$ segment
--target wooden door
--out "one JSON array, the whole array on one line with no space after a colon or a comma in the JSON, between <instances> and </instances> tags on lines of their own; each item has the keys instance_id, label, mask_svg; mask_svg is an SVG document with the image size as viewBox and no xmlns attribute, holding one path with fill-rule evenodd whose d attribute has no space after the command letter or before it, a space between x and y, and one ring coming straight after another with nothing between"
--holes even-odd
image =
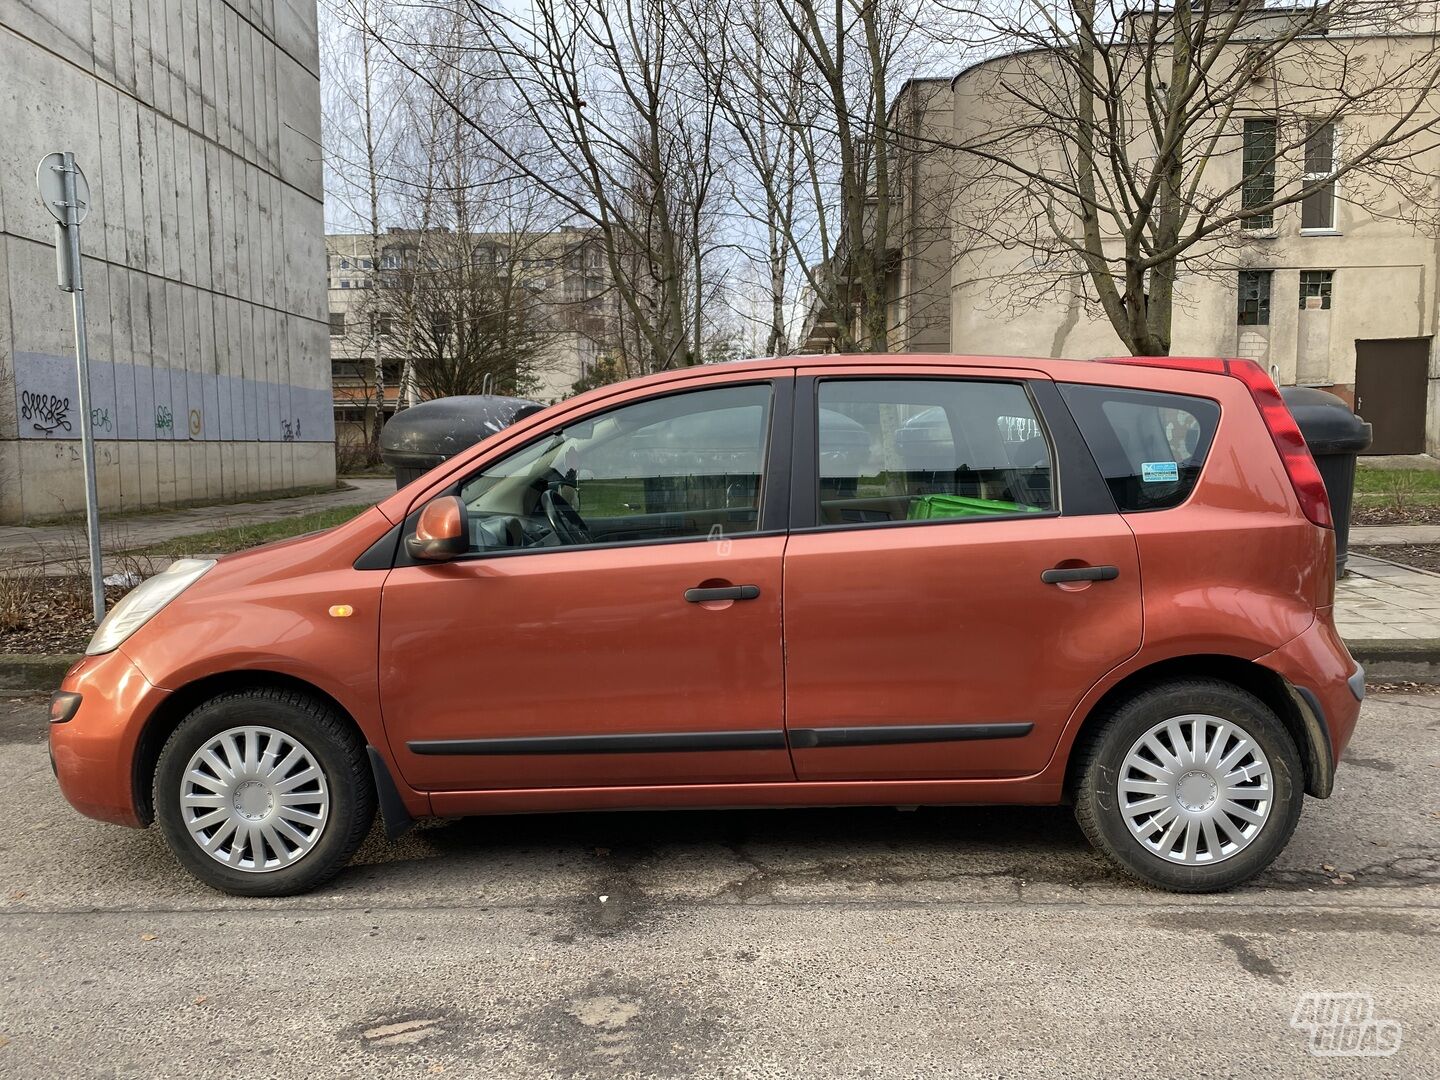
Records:
<instances>
[{"instance_id":1,"label":"wooden door","mask_svg":"<svg viewBox=\"0 0 1440 1080\"><path fill-rule=\"evenodd\" d=\"M1425 452L1425 436L1431 338L1407 338L1376 340L1356 340L1356 412L1373 425L1373 441L1367 453L1374 455L1395 454L1417 454Z\"/></svg>"}]
</instances>

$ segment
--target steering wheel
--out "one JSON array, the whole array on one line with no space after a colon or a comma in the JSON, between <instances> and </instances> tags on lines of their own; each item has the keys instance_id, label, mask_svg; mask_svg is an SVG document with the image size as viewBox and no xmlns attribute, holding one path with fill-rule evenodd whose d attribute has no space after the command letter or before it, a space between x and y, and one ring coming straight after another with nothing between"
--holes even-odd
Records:
<instances>
[{"instance_id":1,"label":"steering wheel","mask_svg":"<svg viewBox=\"0 0 1440 1080\"><path fill-rule=\"evenodd\" d=\"M593 544L593 537L581 516L554 487L547 487L540 496L540 505L554 534L566 545Z\"/></svg>"}]
</instances>

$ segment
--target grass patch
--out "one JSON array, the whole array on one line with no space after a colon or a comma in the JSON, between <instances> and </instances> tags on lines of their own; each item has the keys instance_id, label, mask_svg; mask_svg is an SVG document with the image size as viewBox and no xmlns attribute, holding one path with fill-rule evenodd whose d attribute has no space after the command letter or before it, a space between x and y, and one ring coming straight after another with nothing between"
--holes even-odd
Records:
<instances>
[{"instance_id":1,"label":"grass patch","mask_svg":"<svg viewBox=\"0 0 1440 1080\"><path fill-rule=\"evenodd\" d=\"M1440 496L1440 470L1416 469L1369 468L1362 465L1356 469L1355 485L1357 494L1391 496L1398 488L1408 495L1425 495Z\"/></svg>"},{"instance_id":2,"label":"grass patch","mask_svg":"<svg viewBox=\"0 0 1440 1080\"><path fill-rule=\"evenodd\" d=\"M369 507L364 504L331 508L269 522L233 525L176 538L140 549L135 553L154 557L177 558L194 554L218 554L234 552L270 542L331 528L352 519Z\"/></svg>"}]
</instances>

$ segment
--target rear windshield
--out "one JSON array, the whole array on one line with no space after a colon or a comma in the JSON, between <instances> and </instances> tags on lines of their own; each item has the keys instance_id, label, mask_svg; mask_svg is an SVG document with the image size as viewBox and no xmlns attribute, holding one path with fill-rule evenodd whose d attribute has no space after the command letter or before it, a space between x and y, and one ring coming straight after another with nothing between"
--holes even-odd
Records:
<instances>
[{"instance_id":1,"label":"rear windshield","mask_svg":"<svg viewBox=\"0 0 1440 1080\"><path fill-rule=\"evenodd\" d=\"M1177 506L1187 498L1197 481L1212 442L1220 414L1218 404L1205 398L1082 384L1060 384L1061 391L1109 487L1119 511L1157 510Z\"/></svg>"}]
</instances>

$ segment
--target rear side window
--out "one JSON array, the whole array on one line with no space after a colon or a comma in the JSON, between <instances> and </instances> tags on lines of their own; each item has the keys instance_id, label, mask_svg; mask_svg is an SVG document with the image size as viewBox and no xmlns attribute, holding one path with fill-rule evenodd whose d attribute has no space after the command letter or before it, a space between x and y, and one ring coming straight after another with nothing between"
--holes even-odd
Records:
<instances>
[{"instance_id":1,"label":"rear side window","mask_svg":"<svg viewBox=\"0 0 1440 1080\"><path fill-rule=\"evenodd\" d=\"M1221 416L1218 404L1205 398L1082 384L1060 384L1060 389L1108 485L1118 509L1123 512L1166 509L1184 502L1197 482Z\"/></svg>"},{"instance_id":2,"label":"rear side window","mask_svg":"<svg viewBox=\"0 0 1440 1080\"><path fill-rule=\"evenodd\" d=\"M1055 507L1050 448L1025 388L1015 383L954 379L856 379L823 380L818 391L818 504L820 525L837 526L975 518L1049 512Z\"/></svg>"}]
</instances>

